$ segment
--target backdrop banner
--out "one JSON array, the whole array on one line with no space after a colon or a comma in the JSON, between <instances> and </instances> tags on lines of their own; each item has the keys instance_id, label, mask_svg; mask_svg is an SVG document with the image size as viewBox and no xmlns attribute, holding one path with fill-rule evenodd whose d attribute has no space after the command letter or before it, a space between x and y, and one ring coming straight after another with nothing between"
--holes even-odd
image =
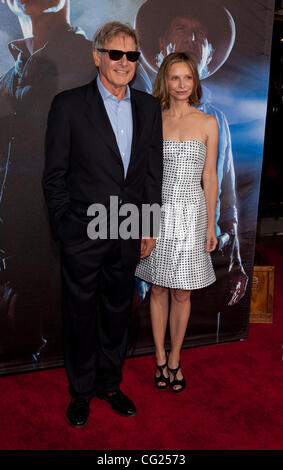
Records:
<instances>
[{"instance_id":1,"label":"backdrop banner","mask_svg":"<svg viewBox=\"0 0 283 470\"><path fill-rule=\"evenodd\" d=\"M192 311L184 343L185 348L243 339L248 335L250 291L254 252L267 101L271 42L274 10L274 1L244 0L106 0L42 0L34 1L2 0L0 4L0 271L0 374L4 374L62 365L60 279L59 246L52 239L41 184L44 159L43 147L47 116L52 98L61 91L88 83L97 75L92 58L92 37L97 28L108 21L116 20L134 25L139 32L141 56L132 86L151 94L158 69L164 57L172 51L188 51L197 60L203 91L201 110L216 117L219 125L218 184L218 198L216 216L218 247L212 256L217 281L209 287L192 291ZM128 356L153 352L149 311L150 285L136 278L136 285L130 331Z\"/></svg>"}]
</instances>

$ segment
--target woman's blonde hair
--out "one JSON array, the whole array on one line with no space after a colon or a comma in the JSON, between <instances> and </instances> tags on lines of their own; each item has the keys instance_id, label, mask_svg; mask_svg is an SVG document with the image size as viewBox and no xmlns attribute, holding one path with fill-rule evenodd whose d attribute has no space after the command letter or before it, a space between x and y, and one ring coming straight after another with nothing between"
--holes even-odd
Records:
<instances>
[{"instance_id":1,"label":"woman's blonde hair","mask_svg":"<svg viewBox=\"0 0 283 470\"><path fill-rule=\"evenodd\" d=\"M168 73L171 66L176 63L185 62L190 68L192 72L194 85L193 90L188 100L189 104L200 104L200 99L202 95L202 91L197 67L196 63L192 57L186 53L182 52L174 52L165 57L159 69L155 83L153 92L153 96L159 99L162 109L168 109L170 106L170 99L168 89Z\"/></svg>"}]
</instances>

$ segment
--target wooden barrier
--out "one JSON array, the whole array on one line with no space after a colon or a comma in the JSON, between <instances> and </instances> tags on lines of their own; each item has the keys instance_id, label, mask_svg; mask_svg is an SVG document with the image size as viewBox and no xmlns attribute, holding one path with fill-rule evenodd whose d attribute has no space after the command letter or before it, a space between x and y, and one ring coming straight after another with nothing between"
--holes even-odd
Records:
<instances>
[{"instance_id":1,"label":"wooden barrier","mask_svg":"<svg viewBox=\"0 0 283 470\"><path fill-rule=\"evenodd\" d=\"M274 285L274 266L254 266L253 273L251 293L250 311L250 315L249 319L250 323L272 323L273 319L273 307Z\"/></svg>"}]
</instances>

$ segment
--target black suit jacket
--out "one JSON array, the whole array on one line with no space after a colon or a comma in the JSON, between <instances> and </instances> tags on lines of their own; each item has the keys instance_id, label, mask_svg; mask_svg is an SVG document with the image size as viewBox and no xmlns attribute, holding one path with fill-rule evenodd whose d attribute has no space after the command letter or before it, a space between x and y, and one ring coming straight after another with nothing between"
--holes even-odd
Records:
<instances>
[{"instance_id":1,"label":"black suit jacket","mask_svg":"<svg viewBox=\"0 0 283 470\"><path fill-rule=\"evenodd\" d=\"M43 187L49 211L52 230L54 237L70 247L87 241L87 225L91 218L87 217L87 208L94 203L102 204L109 210L110 195L117 196L122 203L132 203L140 207L142 203L161 203L162 167L162 127L160 106L158 101L147 93L131 89L131 98L133 121L133 137L130 161L126 177L124 179L124 168L114 133L95 80L90 84L60 93L54 98L48 118L45 146L46 158L43 179ZM123 256L129 261L137 260L139 256L140 240L122 240Z\"/></svg>"}]
</instances>

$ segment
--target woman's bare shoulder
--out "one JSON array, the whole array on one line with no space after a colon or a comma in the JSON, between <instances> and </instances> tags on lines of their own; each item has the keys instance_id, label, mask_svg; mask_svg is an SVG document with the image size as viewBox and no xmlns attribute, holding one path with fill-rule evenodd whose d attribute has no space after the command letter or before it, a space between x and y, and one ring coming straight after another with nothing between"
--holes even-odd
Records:
<instances>
[{"instance_id":1,"label":"woman's bare shoulder","mask_svg":"<svg viewBox=\"0 0 283 470\"><path fill-rule=\"evenodd\" d=\"M213 126L213 123L217 123L217 120L215 116L211 114L206 113L200 110L196 110L199 112L200 116L203 120L209 124L212 123Z\"/></svg>"},{"instance_id":2,"label":"woman's bare shoulder","mask_svg":"<svg viewBox=\"0 0 283 470\"><path fill-rule=\"evenodd\" d=\"M204 113L203 114L203 122L207 130L208 131L213 132L218 130L218 122L216 117L210 114Z\"/></svg>"}]
</instances>

